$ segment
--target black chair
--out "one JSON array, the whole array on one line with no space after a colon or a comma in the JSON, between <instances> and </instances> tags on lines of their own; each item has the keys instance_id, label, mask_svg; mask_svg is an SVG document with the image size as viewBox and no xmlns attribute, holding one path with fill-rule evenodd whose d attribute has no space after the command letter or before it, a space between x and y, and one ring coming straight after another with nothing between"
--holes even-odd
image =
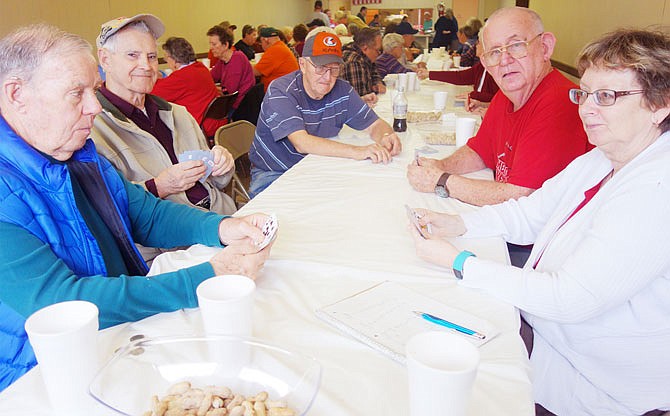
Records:
<instances>
[{"instance_id":1,"label":"black chair","mask_svg":"<svg viewBox=\"0 0 670 416\"><path fill-rule=\"evenodd\" d=\"M211 148L214 142L214 137L206 134L203 124L205 119L222 120L228 118L234 103L238 95L238 91L235 92L216 97L211 101L206 110L203 118L203 122L200 123L200 127Z\"/></svg>"},{"instance_id":2,"label":"black chair","mask_svg":"<svg viewBox=\"0 0 670 416\"><path fill-rule=\"evenodd\" d=\"M235 121L245 120L255 125L256 125L259 116L261 104L263 100L265 92L264 91L264 86L262 83L258 83L252 87L245 95L237 109L232 113L232 120Z\"/></svg>"}]
</instances>

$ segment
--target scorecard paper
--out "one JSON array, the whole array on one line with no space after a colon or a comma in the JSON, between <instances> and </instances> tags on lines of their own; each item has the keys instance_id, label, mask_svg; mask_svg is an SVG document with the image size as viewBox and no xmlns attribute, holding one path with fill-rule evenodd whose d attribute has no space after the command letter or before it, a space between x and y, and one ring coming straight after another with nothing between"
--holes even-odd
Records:
<instances>
[{"instance_id":1,"label":"scorecard paper","mask_svg":"<svg viewBox=\"0 0 670 416\"><path fill-rule=\"evenodd\" d=\"M476 346L481 346L499 333L490 322L462 310L450 307L436 300L418 293L395 282L386 281L336 302L316 310L316 316L331 325L400 363L405 365L405 344L415 334L427 331L447 331L463 337ZM415 315L413 311L419 311L431 314L484 334L486 339L478 339L448 328L431 323Z\"/></svg>"}]
</instances>

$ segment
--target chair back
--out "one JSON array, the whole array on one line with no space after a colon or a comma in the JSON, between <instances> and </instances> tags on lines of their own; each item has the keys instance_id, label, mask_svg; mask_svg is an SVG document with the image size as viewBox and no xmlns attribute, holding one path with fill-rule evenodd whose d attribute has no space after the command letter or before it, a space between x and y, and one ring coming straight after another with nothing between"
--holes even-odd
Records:
<instances>
[{"instance_id":1,"label":"chair back","mask_svg":"<svg viewBox=\"0 0 670 416\"><path fill-rule=\"evenodd\" d=\"M261 105L265 95L264 86L262 83L257 83L247 92L241 101L237 109L233 112L232 117L233 121L247 120L256 126L259 115Z\"/></svg>"},{"instance_id":2,"label":"chair back","mask_svg":"<svg viewBox=\"0 0 670 416\"><path fill-rule=\"evenodd\" d=\"M206 110L204 115L203 120L208 118L211 119L220 120L226 118L232 109L232 107L238 95L238 91L235 92L216 97L211 101ZM202 129L202 122L201 127Z\"/></svg>"},{"instance_id":3,"label":"chair back","mask_svg":"<svg viewBox=\"0 0 670 416\"><path fill-rule=\"evenodd\" d=\"M240 178L242 168L240 159L247 155L249 151L255 135L255 125L245 120L240 120L222 126L217 130L214 138L215 144L225 147L231 154L236 163L235 173L233 175L231 190L231 196L235 202L239 207L249 201L250 197L243 183Z\"/></svg>"}]
</instances>

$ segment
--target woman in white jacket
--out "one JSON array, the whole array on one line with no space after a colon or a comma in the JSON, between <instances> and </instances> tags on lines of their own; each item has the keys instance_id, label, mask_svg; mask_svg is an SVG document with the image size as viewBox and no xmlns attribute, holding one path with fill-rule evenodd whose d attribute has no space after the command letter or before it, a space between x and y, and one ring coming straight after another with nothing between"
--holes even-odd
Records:
<instances>
[{"instance_id":1,"label":"woman in white jacket","mask_svg":"<svg viewBox=\"0 0 670 416\"><path fill-rule=\"evenodd\" d=\"M531 358L535 401L557 415L639 415L657 409L670 409L670 184L670 36L657 32L627 29L612 32L586 46L577 61L581 77L580 89L571 90L571 100L579 105L579 113L590 142L597 148L576 160L531 195L456 217L418 209L421 224L431 224L432 233L425 240L412 228L418 256L452 269L463 285L484 290L518 307L533 333ZM466 251L460 251L443 238L463 235L470 238L496 234L515 244L535 244L526 266L518 268L482 259Z\"/></svg>"}]
</instances>

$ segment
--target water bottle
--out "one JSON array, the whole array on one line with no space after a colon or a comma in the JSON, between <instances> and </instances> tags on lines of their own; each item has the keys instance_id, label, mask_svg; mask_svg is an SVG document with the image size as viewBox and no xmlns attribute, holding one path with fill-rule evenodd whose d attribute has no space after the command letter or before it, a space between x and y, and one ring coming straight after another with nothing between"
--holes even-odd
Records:
<instances>
[{"instance_id":1,"label":"water bottle","mask_svg":"<svg viewBox=\"0 0 670 416\"><path fill-rule=\"evenodd\" d=\"M393 100L393 114L394 118L393 123L393 130L396 132L402 132L406 131L407 127L407 120L408 102L406 98L403 86L400 86Z\"/></svg>"}]
</instances>

